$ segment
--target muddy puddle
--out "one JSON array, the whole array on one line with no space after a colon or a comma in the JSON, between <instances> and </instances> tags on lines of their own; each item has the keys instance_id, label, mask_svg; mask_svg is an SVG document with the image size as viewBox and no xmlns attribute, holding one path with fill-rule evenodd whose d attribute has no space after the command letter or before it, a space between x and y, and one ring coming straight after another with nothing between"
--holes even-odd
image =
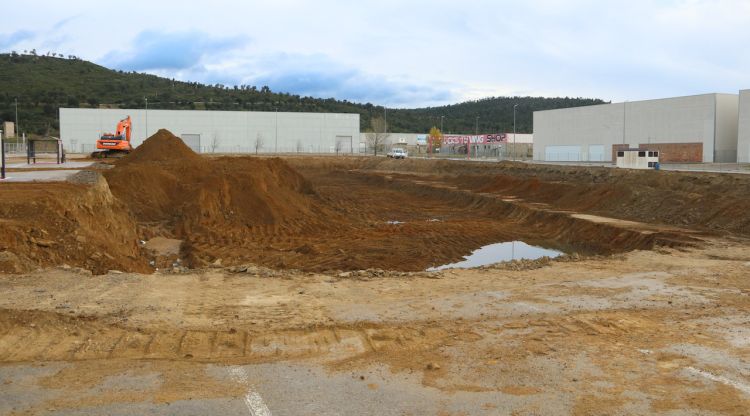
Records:
<instances>
[{"instance_id":1,"label":"muddy puddle","mask_svg":"<svg viewBox=\"0 0 750 416\"><path fill-rule=\"evenodd\" d=\"M533 260L545 257L549 257L553 258L564 254L559 251L531 245L525 243L521 241L512 241L487 245L475 250L469 255L464 257L463 261L428 268L426 271L438 271L448 269L462 268L463 269L488 265L505 261L518 260L524 259L529 260Z\"/></svg>"}]
</instances>

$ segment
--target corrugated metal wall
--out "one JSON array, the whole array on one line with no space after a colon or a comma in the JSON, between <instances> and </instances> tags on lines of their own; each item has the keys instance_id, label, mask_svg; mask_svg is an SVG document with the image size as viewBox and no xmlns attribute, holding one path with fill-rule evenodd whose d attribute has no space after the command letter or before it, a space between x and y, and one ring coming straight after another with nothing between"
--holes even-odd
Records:
<instances>
[{"instance_id":1,"label":"corrugated metal wall","mask_svg":"<svg viewBox=\"0 0 750 416\"><path fill-rule=\"evenodd\" d=\"M592 161L601 155L602 145L605 156L609 154L614 145L628 145L634 149L641 144L701 144L704 162L735 162L737 146L736 133L738 96L731 94L706 94L693 96L601 105L534 112L534 160L547 160L549 153L545 148L550 147L554 150L561 146L580 146L578 159L582 161Z\"/></svg>"},{"instance_id":2,"label":"corrugated metal wall","mask_svg":"<svg viewBox=\"0 0 750 416\"><path fill-rule=\"evenodd\" d=\"M166 128L178 137L185 135L195 142L195 135L199 136L201 152L233 152L254 153L258 142L258 153L288 152L335 153L338 145L340 153L343 147L351 153L350 137L358 143L360 132L359 114L217 111L177 110L109 109L98 109L60 108L60 131L64 146L70 152L90 152L94 150L96 140L103 132L112 132L119 120L130 115L133 122L133 145L137 146L160 128ZM360 146L354 145L354 152L358 151Z\"/></svg>"},{"instance_id":3,"label":"corrugated metal wall","mask_svg":"<svg viewBox=\"0 0 750 416\"><path fill-rule=\"evenodd\" d=\"M740 92L738 135L738 163L750 163L750 90L744 90Z\"/></svg>"}]
</instances>

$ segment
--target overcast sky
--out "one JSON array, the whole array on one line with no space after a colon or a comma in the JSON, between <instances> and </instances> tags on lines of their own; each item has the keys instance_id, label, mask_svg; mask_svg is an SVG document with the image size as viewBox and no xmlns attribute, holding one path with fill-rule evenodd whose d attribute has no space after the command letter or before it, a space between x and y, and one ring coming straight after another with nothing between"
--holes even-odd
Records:
<instances>
[{"instance_id":1,"label":"overcast sky","mask_svg":"<svg viewBox=\"0 0 750 416\"><path fill-rule=\"evenodd\" d=\"M373 0L345 1L314 0L234 1L217 0L197 2L182 1L26 1L3 9L0 51L32 49L73 54L109 67L153 73L173 78L208 83L267 85L275 91L405 107L448 104L476 98L503 95L579 96L621 101L715 92L735 93L750 86L750 1L656 0L418 1Z\"/></svg>"}]
</instances>

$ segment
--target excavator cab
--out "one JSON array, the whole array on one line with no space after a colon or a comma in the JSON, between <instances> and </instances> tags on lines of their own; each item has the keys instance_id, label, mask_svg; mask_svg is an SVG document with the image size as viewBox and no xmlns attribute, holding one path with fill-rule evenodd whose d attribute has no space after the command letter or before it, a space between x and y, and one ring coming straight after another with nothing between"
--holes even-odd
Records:
<instances>
[{"instance_id":1,"label":"excavator cab","mask_svg":"<svg viewBox=\"0 0 750 416\"><path fill-rule=\"evenodd\" d=\"M132 128L131 117L127 116L118 123L115 133L104 133L96 143L97 151L92 153L92 157L95 158L120 157L130 152L132 148L130 141Z\"/></svg>"}]
</instances>

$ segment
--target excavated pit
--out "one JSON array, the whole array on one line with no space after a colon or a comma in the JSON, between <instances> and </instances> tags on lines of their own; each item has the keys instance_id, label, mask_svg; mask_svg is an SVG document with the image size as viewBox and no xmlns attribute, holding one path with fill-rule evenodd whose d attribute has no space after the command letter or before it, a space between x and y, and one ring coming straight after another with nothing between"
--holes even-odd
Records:
<instances>
[{"instance_id":1,"label":"excavated pit","mask_svg":"<svg viewBox=\"0 0 750 416\"><path fill-rule=\"evenodd\" d=\"M24 272L40 266L66 265L82 267L101 274L111 269L144 272L166 267L202 267L212 264L226 266L253 263L273 268L318 271L379 269L413 271L455 262L479 247L499 242L518 241L568 253L607 254L665 246L686 246L700 243L700 233L727 233L746 235L750 229L747 218L736 213L738 204L748 204L746 178L723 177L709 183L688 174L627 172L593 168L565 168L511 164L485 164L421 160L393 161L375 158L315 158L201 157L166 130L162 129L110 169L89 174L89 184L3 184L0 189L0 272ZM711 198L708 190L716 185L727 193Z\"/></svg>"}]
</instances>

